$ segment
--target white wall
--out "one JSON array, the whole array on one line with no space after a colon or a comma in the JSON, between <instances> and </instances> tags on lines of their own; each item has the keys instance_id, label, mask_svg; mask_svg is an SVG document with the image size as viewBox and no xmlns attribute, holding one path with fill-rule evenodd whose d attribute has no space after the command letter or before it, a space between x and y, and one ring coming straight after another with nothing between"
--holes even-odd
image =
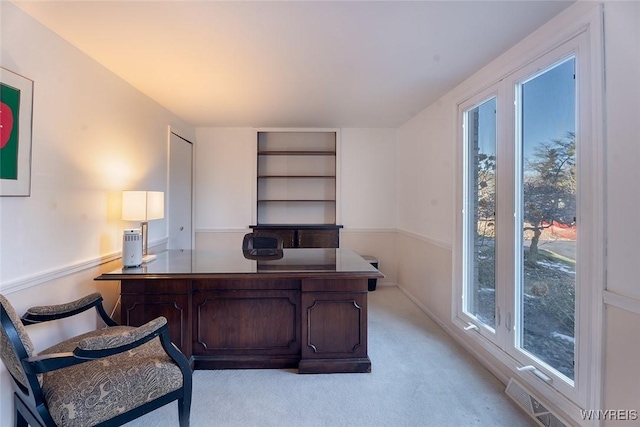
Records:
<instances>
[{"instance_id":1,"label":"white wall","mask_svg":"<svg viewBox=\"0 0 640 427\"><path fill-rule=\"evenodd\" d=\"M378 268L387 277L378 280L378 285L395 285L397 281L397 248L396 244L397 210L396 171L395 166L396 148L396 129L378 129L346 128L341 130L341 222L344 227L341 232L341 246L352 249L362 255L372 255L378 259Z\"/></svg>"},{"instance_id":2,"label":"white wall","mask_svg":"<svg viewBox=\"0 0 640 427\"><path fill-rule=\"evenodd\" d=\"M170 123L189 130L188 125L180 120L41 25L10 3L2 1L2 66L35 81L34 94L31 197L0 198L2 216L1 229L2 243L0 279L4 287L16 280L75 263L89 260L119 251L123 225L119 212L119 192L124 189L144 189L166 191L167 175L167 128ZM150 225L150 241L166 238L166 220L157 220Z\"/></svg>"},{"instance_id":3,"label":"white wall","mask_svg":"<svg viewBox=\"0 0 640 427\"><path fill-rule=\"evenodd\" d=\"M607 142L607 222L608 252L605 300L606 304L605 332L604 409L636 409L640 418L640 300L638 243L640 239L640 192L638 188L640 184L640 100L640 2L606 2L605 7L606 78ZM640 426L640 419L633 421L609 422L605 425Z\"/></svg>"},{"instance_id":4,"label":"white wall","mask_svg":"<svg viewBox=\"0 0 640 427\"><path fill-rule=\"evenodd\" d=\"M346 128L341 130L341 222L345 229L395 229L397 224L396 215L396 184L395 173L396 129L364 129Z\"/></svg>"},{"instance_id":5,"label":"white wall","mask_svg":"<svg viewBox=\"0 0 640 427\"><path fill-rule=\"evenodd\" d=\"M166 191L167 175L168 127L173 125L194 136L195 130L37 22L10 2L2 1L0 5L1 66L34 80L34 93L31 197L0 197L0 290L13 304L20 315L28 306L64 302L98 290L105 295L108 307L112 307L118 290L115 283L92 281L104 270L117 268L118 261L100 265L106 260L116 259L121 248L122 229L134 225L120 220L121 191L125 189L144 189ZM34 341L37 351L78 332L96 327L91 317L88 322L71 322L63 326L54 324L47 328L34 328ZM0 425L12 425L12 404L10 380L3 364L0 368ZM159 220L150 223L150 241L161 243L167 239L166 221Z\"/></svg>"},{"instance_id":6,"label":"white wall","mask_svg":"<svg viewBox=\"0 0 640 427\"><path fill-rule=\"evenodd\" d=\"M349 129L340 129L341 139L340 150L340 223L345 226L341 231L341 246L351 248L363 254L377 256L383 272L388 277L379 283L396 283L396 271L395 231L396 227L396 190L395 165L396 129ZM256 184L255 180L257 132L254 128L198 128L195 167L195 215L196 249L238 248L249 225L255 224L255 200Z\"/></svg>"},{"instance_id":7,"label":"white wall","mask_svg":"<svg viewBox=\"0 0 640 427\"><path fill-rule=\"evenodd\" d=\"M638 244L640 240L640 201L638 185L640 181L640 8L640 2L612 2L606 4L605 12L606 20L605 30L606 50L607 94L607 160L608 192L607 228L609 240L609 272L607 284L608 290L640 300L640 287L637 280L628 280L640 277L640 266L638 254Z\"/></svg>"},{"instance_id":8,"label":"white wall","mask_svg":"<svg viewBox=\"0 0 640 427\"><path fill-rule=\"evenodd\" d=\"M640 132L640 77L640 2L604 2L606 77L606 149L608 158L606 175L607 195L607 231L608 243L606 309L604 329L604 358L602 407L589 409L619 409L640 410L640 334L640 289L637 278L640 274L636 245L640 238L640 202L638 195L640 154L638 139ZM518 47L501 56L399 128L397 160L398 180L398 252L404 254L398 261L398 282L410 296L503 381L508 380L512 373L471 341L451 323L452 303L451 247L454 222L453 202L455 177L452 163L454 159L456 104L472 85L497 79L518 57L519 53L535 48L537 35L533 35L519 43ZM597 3L581 2L571 6L551 28L562 29L562 24L594 7ZM640 426L640 420L608 421L604 425Z\"/></svg>"},{"instance_id":9,"label":"white wall","mask_svg":"<svg viewBox=\"0 0 640 427\"><path fill-rule=\"evenodd\" d=\"M257 135L253 128L198 128L196 132L197 136L195 167L195 220L196 240L199 232L210 230L222 230L245 229L256 222L251 213L254 211L252 194L255 184L256 153Z\"/></svg>"},{"instance_id":10,"label":"white wall","mask_svg":"<svg viewBox=\"0 0 640 427\"><path fill-rule=\"evenodd\" d=\"M453 185L452 180L454 146L452 136L455 130L455 109L449 96L428 107L398 129L398 148L397 159L398 229L428 238L437 243L450 248L453 234Z\"/></svg>"}]
</instances>

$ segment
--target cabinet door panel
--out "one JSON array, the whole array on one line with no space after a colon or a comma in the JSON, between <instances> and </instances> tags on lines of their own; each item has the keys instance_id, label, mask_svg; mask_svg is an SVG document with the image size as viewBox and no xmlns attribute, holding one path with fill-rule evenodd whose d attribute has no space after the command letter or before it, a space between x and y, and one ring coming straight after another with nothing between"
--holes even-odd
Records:
<instances>
[{"instance_id":1,"label":"cabinet door panel","mask_svg":"<svg viewBox=\"0 0 640 427\"><path fill-rule=\"evenodd\" d=\"M295 230L270 230L268 231L283 237L283 247L286 248L291 248L295 247L296 243L295 236Z\"/></svg>"},{"instance_id":2,"label":"cabinet door panel","mask_svg":"<svg viewBox=\"0 0 640 427\"><path fill-rule=\"evenodd\" d=\"M299 313L300 308L299 291L208 291L195 293L193 298L194 316L194 353L198 355L270 354L298 354L300 347L300 338Z\"/></svg>"},{"instance_id":3,"label":"cabinet door panel","mask_svg":"<svg viewBox=\"0 0 640 427\"><path fill-rule=\"evenodd\" d=\"M339 230L313 230L299 229L297 235L297 247L304 248L339 248Z\"/></svg>"},{"instance_id":4,"label":"cabinet door panel","mask_svg":"<svg viewBox=\"0 0 640 427\"><path fill-rule=\"evenodd\" d=\"M188 358L191 354L191 334L189 325L188 304L188 295L156 295L124 294L123 292L121 299L121 320L123 324L131 326L140 326L160 316L164 316L167 320L168 324L169 334L172 341Z\"/></svg>"},{"instance_id":5,"label":"cabinet door panel","mask_svg":"<svg viewBox=\"0 0 640 427\"><path fill-rule=\"evenodd\" d=\"M302 294L303 317L303 335L302 358L348 358L367 357L367 295L360 293L329 293L315 292Z\"/></svg>"}]
</instances>

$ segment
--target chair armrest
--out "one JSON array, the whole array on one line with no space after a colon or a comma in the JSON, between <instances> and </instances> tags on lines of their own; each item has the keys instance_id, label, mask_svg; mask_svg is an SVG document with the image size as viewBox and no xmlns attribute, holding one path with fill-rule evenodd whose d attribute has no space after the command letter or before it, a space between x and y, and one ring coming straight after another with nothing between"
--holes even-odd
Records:
<instances>
[{"instance_id":1,"label":"chair armrest","mask_svg":"<svg viewBox=\"0 0 640 427\"><path fill-rule=\"evenodd\" d=\"M22 322L26 325L38 323L65 318L81 313L91 308L95 307L103 321L109 326L115 326L118 324L110 318L106 313L102 305L103 298L100 293L96 292L71 302L62 304L30 307L27 311L21 318Z\"/></svg>"},{"instance_id":2,"label":"chair armrest","mask_svg":"<svg viewBox=\"0 0 640 427\"><path fill-rule=\"evenodd\" d=\"M87 338L80 341L77 348L82 351L95 351L116 349L120 347L130 345L151 335L158 331L161 327L167 324L166 318L161 316L139 327L123 333L111 334L106 334L99 336ZM150 338L157 336L157 333Z\"/></svg>"},{"instance_id":3,"label":"chair armrest","mask_svg":"<svg viewBox=\"0 0 640 427\"><path fill-rule=\"evenodd\" d=\"M28 373L39 374L110 356L128 351L133 348L140 346L161 334L168 334L167 320L163 317L159 317L144 325L129 331L103 335L101 336L83 339L73 352L55 353L23 359L23 366Z\"/></svg>"}]
</instances>

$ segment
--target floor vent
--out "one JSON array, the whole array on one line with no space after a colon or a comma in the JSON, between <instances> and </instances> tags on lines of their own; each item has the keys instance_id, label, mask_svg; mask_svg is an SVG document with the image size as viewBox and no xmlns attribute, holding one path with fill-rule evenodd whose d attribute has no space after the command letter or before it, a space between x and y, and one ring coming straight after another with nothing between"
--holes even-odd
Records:
<instances>
[{"instance_id":1,"label":"floor vent","mask_svg":"<svg viewBox=\"0 0 640 427\"><path fill-rule=\"evenodd\" d=\"M518 382L512 378L509 382L506 389L506 394L512 399L526 412L541 425L547 427L568 427L569 425L548 409L523 386Z\"/></svg>"}]
</instances>

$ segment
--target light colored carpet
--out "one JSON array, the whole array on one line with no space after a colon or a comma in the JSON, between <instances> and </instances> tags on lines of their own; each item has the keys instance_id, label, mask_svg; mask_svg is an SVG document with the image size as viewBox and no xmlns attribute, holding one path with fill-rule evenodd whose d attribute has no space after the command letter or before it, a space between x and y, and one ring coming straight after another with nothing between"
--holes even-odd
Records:
<instances>
[{"instance_id":1,"label":"light colored carpet","mask_svg":"<svg viewBox=\"0 0 640 427\"><path fill-rule=\"evenodd\" d=\"M436 427L481 426L536 426L534 422L521 411L504 393L505 386L458 345L396 287L379 287L369 294L369 356L372 361L372 373L365 374L298 375L295 370L241 370L195 371L191 420L192 427L224 426L233 427L373 427L432 426ZM178 426L177 407L174 403L129 423L128 427L155 426Z\"/></svg>"}]
</instances>

